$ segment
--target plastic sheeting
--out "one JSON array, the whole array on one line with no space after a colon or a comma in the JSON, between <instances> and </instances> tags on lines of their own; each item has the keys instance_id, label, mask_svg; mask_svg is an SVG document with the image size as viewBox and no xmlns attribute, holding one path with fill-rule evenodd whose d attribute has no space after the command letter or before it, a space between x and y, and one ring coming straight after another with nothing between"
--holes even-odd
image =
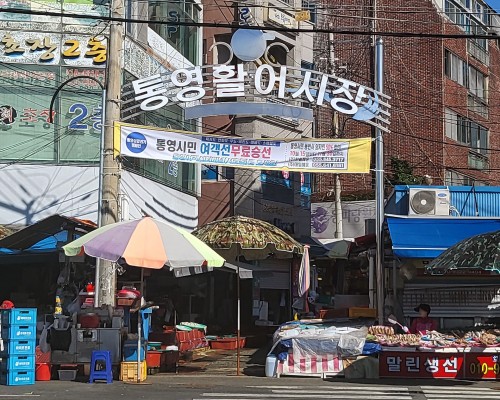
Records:
<instances>
[{"instance_id":1,"label":"plastic sheeting","mask_svg":"<svg viewBox=\"0 0 500 400\"><path fill-rule=\"evenodd\" d=\"M362 354L365 343L367 328L363 327L362 328L306 325L298 324L290 324L287 329L280 328L275 334L274 338L275 342L273 349L277 350L278 354L282 352L284 348L292 348L294 359L304 358L308 356L320 357L329 355L338 356L356 356Z\"/></svg>"}]
</instances>

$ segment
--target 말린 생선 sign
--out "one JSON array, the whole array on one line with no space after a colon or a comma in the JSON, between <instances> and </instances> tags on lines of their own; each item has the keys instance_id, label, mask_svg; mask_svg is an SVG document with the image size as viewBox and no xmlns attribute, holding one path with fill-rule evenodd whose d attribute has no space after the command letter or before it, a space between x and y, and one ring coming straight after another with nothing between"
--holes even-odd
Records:
<instances>
[{"instance_id":1,"label":"\ub9d0\ub9b0 \uc0dd\uc120 sign","mask_svg":"<svg viewBox=\"0 0 500 400\"><path fill-rule=\"evenodd\" d=\"M187 132L182 132L115 122L115 153L131 157L182 162L207 164L250 169L272 169L311 172L344 173L368 173L370 165L371 144L372 138L352 139L308 140L294 140L290 141L261 139L247 139L229 136L204 135Z\"/></svg>"}]
</instances>

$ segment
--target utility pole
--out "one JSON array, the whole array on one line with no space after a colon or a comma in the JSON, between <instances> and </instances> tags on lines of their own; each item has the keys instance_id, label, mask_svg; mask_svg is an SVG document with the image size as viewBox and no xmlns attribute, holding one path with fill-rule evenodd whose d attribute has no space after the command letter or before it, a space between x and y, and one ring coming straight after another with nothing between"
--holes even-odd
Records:
<instances>
[{"instance_id":1,"label":"utility pole","mask_svg":"<svg viewBox=\"0 0 500 400\"><path fill-rule=\"evenodd\" d=\"M384 320L384 248L383 235L384 211L384 140L382 130L377 127L375 139L376 149L375 153L376 159L375 171L376 181L376 190L375 194L376 202L376 261L377 283L377 304L379 324L383 324ZM376 40L376 47L375 52L376 58L375 67L376 71L375 88L378 92L383 92L383 40L379 36Z\"/></svg>"},{"instance_id":2,"label":"utility pole","mask_svg":"<svg viewBox=\"0 0 500 400\"><path fill-rule=\"evenodd\" d=\"M334 198L336 222L335 238L342 239L343 237L343 221L341 199L341 189L340 174L334 174L334 188L335 200ZM335 75L335 70L336 62L333 42L334 38L333 32L329 32L329 61L330 69L329 73L332 75ZM339 138L339 119L337 111L333 111L332 124L333 134L334 138ZM328 27L332 29L331 22Z\"/></svg>"},{"instance_id":3,"label":"utility pole","mask_svg":"<svg viewBox=\"0 0 500 400\"><path fill-rule=\"evenodd\" d=\"M114 122L120 120L121 82L121 61L124 38L122 22L114 21L111 23L108 48L106 90L105 107L105 118L102 160L102 186L100 195L101 201L100 207L101 211L100 220L102 226L118 222L118 197L120 169L118 163L114 158ZM113 263L103 260L99 260L96 270L96 292L98 305L115 305L116 279L116 273ZM124 18L124 0L112 0L111 14L113 18Z\"/></svg>"}]
</instances>

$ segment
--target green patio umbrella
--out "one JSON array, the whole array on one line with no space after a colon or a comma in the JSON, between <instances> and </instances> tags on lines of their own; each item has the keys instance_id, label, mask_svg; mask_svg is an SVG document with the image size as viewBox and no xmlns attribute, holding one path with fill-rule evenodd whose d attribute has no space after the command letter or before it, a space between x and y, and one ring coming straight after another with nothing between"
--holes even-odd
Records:
<instances>
[{"instance_id":1,"label":"green patio umbrella","mask_svg":"<svg viewBox=\"0 0 500 400\"><path fill-rule=\"evenodd\" d=\"M448 249L426 266L426 271L434 275L442 275L451 270L464 269L479 269L493 271L500 273L500 230L498 231L476 235L461 241Z\"/></svg>"}]
</instances>

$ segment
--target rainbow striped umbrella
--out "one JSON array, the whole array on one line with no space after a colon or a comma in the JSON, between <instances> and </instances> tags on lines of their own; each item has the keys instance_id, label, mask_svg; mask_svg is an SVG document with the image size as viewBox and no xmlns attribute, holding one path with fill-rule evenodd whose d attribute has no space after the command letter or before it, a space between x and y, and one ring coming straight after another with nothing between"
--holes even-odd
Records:
<instances>
[{"instance_id":1,"label":"rainbow striped umbrella","mask_svg":"<svg viewBox=\"0 0 500 400\"><path fill-rule=\"evenodd\" d=\"M187 231L168 223L156 220L150 217L145 217L141 219L116 223L104 226L83 236L76 240L62 247L67 256L76 256L83 251L90 256L115 262L124 263L132 266L155 269L161 269L164 265L173 268L201 266L212 267L223 267L225 260L207 245Z\"/></svg>"}]
</instances>

